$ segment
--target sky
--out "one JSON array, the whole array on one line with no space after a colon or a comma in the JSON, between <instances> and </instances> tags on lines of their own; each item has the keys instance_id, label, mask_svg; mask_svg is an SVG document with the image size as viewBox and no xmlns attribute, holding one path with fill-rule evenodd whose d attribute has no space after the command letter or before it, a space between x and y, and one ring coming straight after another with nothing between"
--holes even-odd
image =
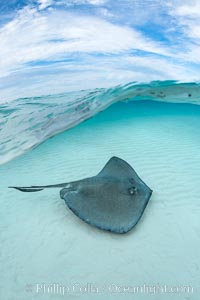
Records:
<instances>
[{"instance_id":1,"label":"sky","mask_svg":"<svg viewBox=\"0 0 200 300\"><path fill-rule=\"evenodd\" d=\"M183 82L200 81L200 0L194 0L102 0L10 0L0 2L0 102L8 101L16 98L58 93L77 90L100 87L108 87L133 81L142 82L149 82L155 80L177 80Z\"/></svg>"}]
</instances>

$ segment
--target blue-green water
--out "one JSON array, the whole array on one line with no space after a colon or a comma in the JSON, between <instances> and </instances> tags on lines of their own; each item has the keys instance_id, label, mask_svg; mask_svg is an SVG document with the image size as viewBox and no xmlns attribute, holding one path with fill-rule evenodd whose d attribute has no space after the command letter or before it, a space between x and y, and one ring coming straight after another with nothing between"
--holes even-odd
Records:
<instances>
[{"instance_id":1,"label":"blue-green water","mask_svg":"<svg viewBox=\"0 0 200 300\"><path fill-rule=\"evenodd\" d=\"M47 140L37 147L18 157L0 166L1 193L0 198L0 241L1 247L0 256L1 274L0 289L3 298L15 300L40 299L95 299L131 299L138 297L143 300L149 299L150 293L131 294L109 289L112 285L130 287L147 285L190 286L193 291L170 294L158 292L153 299L190 299L199 300L200 225L199 220L200 204L199 200L200 190L200 139L199 135L200 121L200 106L187 103L165 103L162 97L160 101L142 100L145 96L138 96L140 101L132 101L118 102L126 98L115 98L116 103L92 118L86 115L78 121L80 124L49 139L44 135ZM22 193L6 188L10 185L27 185L51 184L76 180L97 174L112 155L118 156L129 162L143 179L154 191L151 199L139 224L129 234L117 236L94 228L86 224L69 211L60 197L57 189L35 193ZM14 111L14 118L5 117L8 135L14 130L23 129L23 124L31 125L25 117L29 112L28 105L19 105L19 112L24 111L24 118L12 128L13 119L19 120L20 114ZM177 90L176 96L168 99L178 102L191 101L198 103L198 92L193 100L189 100L192 96L187 95L199 87L188 85L186 90ZM30 104L30 109L36 120L44 113L44 123L39 123L36 127L39 135L39 128L48 121L47 114L49 104L42 108L39 97L39 105ZM64 294L52 292L44 294L44 289L37 290L37 284L51 285L55 283L71 288ZM22 138L28 142L35 134L28 126L25 135L12 135L15 148L20 150L17 155L22 154L21 142ZM73 291L73 285L85 286L88 282L99 287L100 294L79 292L78 288ZM171 83L164 93L175 92L175 86ZM50 109L58 116L59 103ZM81 122L85 117L90 118L85 122ZM10 108L15 102L7 104ZM45 133L47 126L40 133ZM124 90L128 92L128 85ZM100 96L103 91L98 91Z\"/></svg>"},{"instance_id":2,"label":"blue-green water","mask_svg":"<svg viewBox=\"0 0 200 300\"><path fill-rule=\"evenodd\" d=\"M158 82L147 85L139 85L131 84L114 88L22 99L16 100L1 106L1 161L0 172L1 191L0 202L0 242L1 246L0 261L2 275L0 285L3 299L18 299L22 300L33 299L64 299L60 292L45 292L42 288L37 291L37 284L49 286L54 283L71 288L63 295L70 299L93 299L96 294L74 291L72 287L77 284L84 286L90 283L99 287L100 293L98 299L131 299L137 295L143 300L149 299L149 293L142 293L135 295L128 293L113 292L108 288L113 285L133 287L147 285L189 286L191 292L180 292L172 295L174 299L199 299L199 267L200 225L199 220L200 204L199 200L200 190L200 144L199 131L200 125L199 84L178 84L174 82ZM111 156L119 156L131 164L141 177L154 191L150 201L140 222L128 235L118 236L94 228L86 224L69 211L59 196L59 191L53 189L37 193L23 193L6 188L11 185L23 186L52 184L71 181L95 175L99 172ZM170 294L159 291L153 298L168 300Z\"/></svg>"},{"instance_id":3,"label":"blue-green water","mask_svg":"<svg viewBox=\"0 0 200 300\"><path fill-rule=\"evenodd\" d=\"M157 81L147 84L138 84L134 82L128 84L107 89L99 89L54 95L19 99L0 105L0 164L6 162L36 146L53 136L80 123L96 114L112 104L121 101L132 101L151 100L167 102L188 103L200 104L200 85L197 83L180 83L173 81Z\"/></svg>"}]
</instances>

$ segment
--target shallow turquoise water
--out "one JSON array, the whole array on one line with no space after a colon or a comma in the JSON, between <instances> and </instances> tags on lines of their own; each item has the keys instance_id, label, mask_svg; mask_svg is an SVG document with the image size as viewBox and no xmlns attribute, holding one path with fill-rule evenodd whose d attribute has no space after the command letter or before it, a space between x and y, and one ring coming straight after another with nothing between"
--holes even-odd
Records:
<instances>
[{"instance_id":1,"label":"shallow turquoise water","mask_svg":"<svg viewBox=\"0 0 200 300\"><path fill-rule=\"evenodd\" d=\"M3 276L0 285L6 299L64 299L60 294L37 293L36 288L37 283L72 285L76 283L82 285L92 283L98 286L114 284L127 286L165 284L174 286L179 285L191 285L194 289L193 294L172 294L170 298L181 299L199 299L200 235L199 213L200 209L199 195L200 191L199 181L200 177L200 139L199 135L200 121L200 106L188 104L175 104L146 101L115 104L102 113L72 129L56 136L43 143L39 147L0 167L1 197L1 252L0 263ZM51 190L38 193L28 194L6 189L10 185L25 185L50 184L75 180L97 174L109 158L114 155L118 156L128 161L135 169L141 177L154 191L153 195L142 219L134 230L126 235L114 235L94 228L84 223L71 213L59 197L58 190ZM97 295L98 299L115 299L123 296L106 290ZM76 293L70 290L66 297L72 298L95 299L93 294ZM149 299L149 295L141 294L139 299ZM32 286L32 292L26 292L27 284ZM170 294L162 294L162 299L168 299ZM134 295L126 294L125 299L132 299ZM161 299L159 294L153 297Z\"/></svg>"},{"instance_id":2,"label":"shallow turquoise water","mask_svg":"<svg viewBox=\"0 0 200 300\"><path fill-rule=\"evenodd\" d=\"M35 147L49 138L84 121L110 106L111 104L122 101L139 101L148 100L161 101L173 103L187 103L200 104L200 84L195 82L191 83L181 83L174 81L156 81L144 84L134 82L109 88L77 91L54 95L16 99L10 102L0 105L0 164L7 162Z\"/></svg>"}]
</instances>

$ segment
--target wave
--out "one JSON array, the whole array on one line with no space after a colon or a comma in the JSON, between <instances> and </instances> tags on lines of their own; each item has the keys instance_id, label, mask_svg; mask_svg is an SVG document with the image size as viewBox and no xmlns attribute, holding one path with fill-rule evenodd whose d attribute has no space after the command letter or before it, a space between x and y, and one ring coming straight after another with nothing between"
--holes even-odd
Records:
<instances>
[{"instance_id":1,"label":"wave","mask_svg":"<svg viewBox=\"0 0 200 300\"><path fill-rule=\"evenodd\" d=\"M112 104L119 101L133 101L148 100L181 103L185 103L200 104L200 84L195 82L189 83L181 83L174 81L155 81L144 84L140 84L133 82L123 85L119 85L108 89L102 88L65 93L54 95L49 95L38 97L20 98L4 104L0 106L0 164L3 164L35 147L49 138L63 131L73 127L103 110Z\"/></svg>"}]
</instances>

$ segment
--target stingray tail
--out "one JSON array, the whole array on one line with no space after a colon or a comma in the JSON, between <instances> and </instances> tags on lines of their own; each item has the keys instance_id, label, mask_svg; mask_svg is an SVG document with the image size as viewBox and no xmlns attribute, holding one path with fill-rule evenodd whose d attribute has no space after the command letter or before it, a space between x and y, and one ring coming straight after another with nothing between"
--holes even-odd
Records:
<instances>
[{"instance_id":1,"label":"stingray tail","mask_svg":"<svg viewBox=\"0 0 200 300\"><path fill-rule=\"evenodd\" d=\"M22 187L11 186L8 188L13 188L22 192L37 192L47 188L61 188L66 186L68 184L66 183L62 183L60 184L50 185L42 186L38 186Z\"/></svg>"}]
</instances>

